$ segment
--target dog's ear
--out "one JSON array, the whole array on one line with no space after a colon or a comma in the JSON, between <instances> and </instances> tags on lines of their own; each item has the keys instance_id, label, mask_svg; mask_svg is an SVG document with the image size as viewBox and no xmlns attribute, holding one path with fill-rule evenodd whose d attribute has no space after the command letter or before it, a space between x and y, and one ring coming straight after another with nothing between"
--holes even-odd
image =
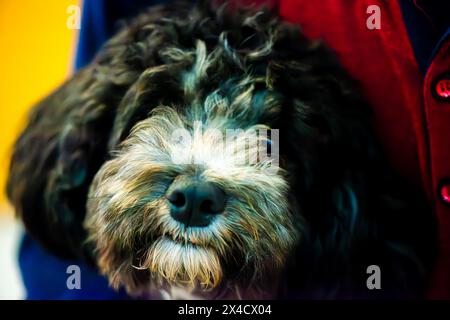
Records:
<instances>
[{"instance_id":1,"label":"dog's ear","mask_svg":"<svg viewBox=\"0 0 450 320\"><path fill-rule=\"evenodd\" d=\"M62 86L32 109L27 126L18 139L14 147L7 186L7 194L29 233L46 247L59 255L68 257L85 256L90 250L84 247L85 232L82 225L85 214L86 199L91 181L112 150L125 138L135 123L148 116L151 109L161 104L169 104L182 95L175 89L180 66L164 67L165 61L162 53L170 43L172 29L166 28L164 23L159 23L161 17L170 15L175 8L161 6L136 18L105 44L90 65L77 73ZM186 3L175 7L186 13L191 4Z\"/></svg>"},{"instance_id":2,"label":"dog's ear","mask_svg":"<svg viewBox=\"0 0 450 320\"><path fill-rule=\"evenodd\" d=\"M346 74L325 47L319 41L297 51L297 57L278 61L269 66L269 84L287 98L283 107L280 127L285 128L280 139L280 149L290 166L287 170L292 178L293 196L299 204L300 211L308 229L293 261L298 262L289 272L288 279L294 288L306 288L310 285L307 297L329 298L337 295L343 297L383 297L414 296L423 291L436 254L435 221L423 194L393 171L378 146L372 129L370 106L358 93L357 86ZM380 266L383 290L369 290L365 284L369 275L366 270L371 265ZM302 281L309 279L306 283L296 283L295 279Z\"/></svg>"},{"instance_id":3,"label":"dog's ear","mask_svg":"<svg viewBox=\"0 0 450 320\"><path fill-rule=\"evenodd\" d=\"M84 255L82 243L84 236L82 221L84 217L87 191L92 178L107 156L106 146L113 120L115 107L123 94L121 87L111 81L103 81L102 77L98 77L93 67L88 67L80 72L32 109L27 126L18 139L14 147L7 186L7 193L18 215L23 221L27 231L47 248L64 257L72 257Z\"/></svg>"}]
</instances>

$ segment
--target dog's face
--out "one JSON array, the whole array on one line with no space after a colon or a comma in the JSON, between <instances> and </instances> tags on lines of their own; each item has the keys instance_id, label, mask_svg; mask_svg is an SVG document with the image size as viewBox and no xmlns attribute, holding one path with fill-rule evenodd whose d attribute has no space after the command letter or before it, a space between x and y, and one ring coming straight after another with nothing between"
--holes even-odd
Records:
<instances>
[{"instance_id":1,"label":"dog's face","mask_svg":"<svg viewBox=\"0 0 450 320\"><path fill-rule=\"evenodd\" d=\"M95 176L88 198L88 216L85 224L98 251L100 268L110 276L114 285L124 284L131 291L149 284L148 280L159 285L198 286L204 289L216 288L223 280L239 282L259 281L269 273L279 272L283 266L287 256L294 248L300 237L299 220L294 203L289 200L289 186L284 169L279 166L278 149L279 139L277 130L270 131L270 124L261 121L277 117L282 103L279 93L265 87L265 78L259 79L243 72L241 76L219 82L219 87L204 93L199 87L221 56L207 55L204 42L198 41L195 53L195 61L192 67L183 73L181 84L184 95L191 97L192 104L185 106L160 106L135 125L112 158L103 165ZM160 67L146 72L164 72ZM257 85L265 89L256 90Z\"/></svg>"}]
</instances>

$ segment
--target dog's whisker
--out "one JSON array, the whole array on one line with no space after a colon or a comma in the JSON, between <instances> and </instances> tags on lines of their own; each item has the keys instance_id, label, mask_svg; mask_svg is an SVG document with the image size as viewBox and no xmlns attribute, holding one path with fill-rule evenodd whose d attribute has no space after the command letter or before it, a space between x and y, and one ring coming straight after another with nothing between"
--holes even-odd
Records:
<instances>
[{"instance_id":1,"label":"dog's whisker","mask_svg":"<svg viewBox=\"0 0 450 320\"><path fill-rule=\"evenodd\" d=\"M149 268L142 266L135 266L134 264L130 265L133 266L131 267L137 270L146 270Z\"/></svg>"}]
</instances>

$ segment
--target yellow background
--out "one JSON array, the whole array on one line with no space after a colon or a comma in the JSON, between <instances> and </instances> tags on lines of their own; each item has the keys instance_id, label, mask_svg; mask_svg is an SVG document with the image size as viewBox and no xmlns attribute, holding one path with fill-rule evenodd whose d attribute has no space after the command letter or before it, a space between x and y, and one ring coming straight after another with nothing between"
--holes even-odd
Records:
<instances>
[{"instance_id":1,"label":"yellow background","mask_svg":"<svg viewBox=\"0 0 450 320\"><path fill-rule=\"evenodd\" d=\"M6 206L5 185L10 154L15 139L25 123L27 112L31 106L63 82L71 71L75 39L77 31L69 29L66 23L69 16L67 9L70 5L79 4L77 0L0 0L0 7L0 138L0 208Z\"/></svg>"}]
</instances>

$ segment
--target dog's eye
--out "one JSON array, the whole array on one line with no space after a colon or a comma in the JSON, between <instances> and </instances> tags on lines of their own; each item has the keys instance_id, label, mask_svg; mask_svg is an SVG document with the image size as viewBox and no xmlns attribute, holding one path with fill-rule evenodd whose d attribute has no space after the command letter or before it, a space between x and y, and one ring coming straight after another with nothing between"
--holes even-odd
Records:
<instances>
[{"instance_id":1,"label":"dog's eye","mask_svg":"<svg viewBox=\"0 0 450 320\"><path fill-rule=\"evenodd\" d=\"M272 145L273 144L272 140L268 139L266 142L266 148L268 157L269 156L271 155Z\"/></svg>"}]
</instances>

